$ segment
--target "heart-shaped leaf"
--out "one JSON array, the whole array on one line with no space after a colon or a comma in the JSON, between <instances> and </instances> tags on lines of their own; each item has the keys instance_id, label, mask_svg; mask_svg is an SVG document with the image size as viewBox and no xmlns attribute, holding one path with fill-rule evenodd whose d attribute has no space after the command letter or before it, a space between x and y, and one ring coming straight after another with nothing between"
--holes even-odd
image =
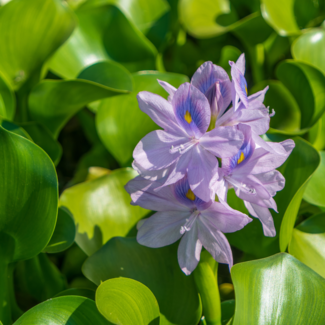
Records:
<instances>
[{"instance_id":1,"label":"heart-shaped leaf","mask_svg":"<svg viewBox=\"0 0 325 325\"><path fill-rule=\"evenodd\" d=\"M159 307L155 297L148 287L137 281L126 278L118 278L105 281L99 286L96 292L96 304L99 311L106 319L114 324L143 325L159 325Z\"/></svg>"},{"instance_id":2,"label":"heart-shaped leaf","mask_svg":"<svg viewBox=\"0 0 325 325\"><path fill-rule=\"evenodd\" d=\"M0 70L8 83L15 89L19 88L36 70L40 68L43 64L68 37L72 32L75 26L75 21L73 13L68 6L58 0L32 0L28 1L20 0L14 0L0 8L0 45L1 49L0 56Z\"/></svg>"},{"instance_id":3,"label":"heart-shaped leaf","mask_svg":"<svg viewBox=\"0 0 325 325\"><path fill-rule=\"evenodd\" d=\"M137 206L130 205L130 198L124 187L128 181L137 176L137 172L130 168L116 170L109 174L96 179L79 184L65 190L60 197L60 205L68 208L73 215L77 227L76 242L85 252L89 256L95 252L112 237L117 236L126 236L136 224L138 220L144 217L149 211Z\"/></svg>"},{"instance_id":4,"label":"heart-shaped leaf","mask_svg":"<svg viewBox=\"0 0 325 325\"><path fill-rule=\"evenodd\" d=\"M117 237L112 239L93 255L86 260L83 267L83 274L97 285L106 280L122 276L136 280L147 286L157 298L161 314L160 319L160 324L196 325L199 321L201 314L201 306L192 276L185 276L180 269L177 260L177 246L173 245L157 249L154 249L139 245L134 238L121 238Z\"/></svg>"},{"instance_id":5,"label":"heart-shaped leaf","mask_svg":"<svg viewBox=\"0 0 325 325\"><path fill-rule=\"evenodd\" d=\"M231 272L236 294L236 304L233 325L245 324L256 325L263 325L276 324L280 325L295 324L308 325L323 324L325 317L325 310L323 307L323 302L325 298L325 280L312 270L290 255L285 253L281 253L264 259L237 264L232 268Z\"/></svg>"},{"instance_id":6,"label":"heart-shaped leaf","mask_svg":"<svg viewBox=\"0 0 325 325\"><path fill-rule=\"evenodd\" d=\"M72 215L69 210L62 207L60 207L58 211L57 221L55 229L50 241L47 246L44 250L44 252L51 253L56 253L64 251L70 247L73 243L75 238L76 230L74 221Z\"/></svg>"},{"instance_id":7,"label":"heart-shaped leaf","mask_svg":"<svg viewBox=\"0 0 325 325\"><path fill-rule=\"evenodd\" d=\"M101 325L112 325L99 313L93 300L84 297L70 296L65 296L48 300L30 309L13 324L16 325L42 325L46 324L57 325L71 325L69 324L78 325L92 324Z\"/></svg>"},{"instance_id":8,"label":"heart-shaped leaf","mask_svg":"<svg viewBox=\"0 0 325 325\"><path fill-rule=\"evenodd\" d=\"M96 118L96 124L99 135L104 144L114 157L119 161L121 165L125 165L131 160L133 151L137 143L148 133L159 127L151 120L149 116L142 112L139 107L136 97L138 92L146 90L157 94L167 98L168 94L158 83L157 79L166 81L176 87L189 80L187 77L179 74L152 72L141 72L133 74L134 84L134 91L130 94L124 95L117 97L104 100L100 104Z\"/></svg>"},{"instance_id":9,"label":"heart-shaped leaf","mask_svg":"<svg viewBox=\"0 0 325 325\"><path fill-rule=\"evenodd\" d=\"M310 218L306 220L297 226L293 231L292 239L289 246L289 252L295 257L319 274L324 278L325 276L325 253L323 248L325 244L325 213L321 213Z\"/></svg>"}]
</instances>

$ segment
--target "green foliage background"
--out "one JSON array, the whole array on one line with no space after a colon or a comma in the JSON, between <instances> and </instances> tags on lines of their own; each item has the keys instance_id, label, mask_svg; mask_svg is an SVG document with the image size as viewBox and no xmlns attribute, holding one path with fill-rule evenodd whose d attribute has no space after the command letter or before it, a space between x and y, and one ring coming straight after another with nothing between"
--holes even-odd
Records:
<instances>
[{"instance_id":1,"label":"green foliage background","mask_svg":"<svg viewBox=\"0 0 325 325\"><path fill-rule=\"evenodd\" d=\"M137 325L226 325L270 325L325 325L325 114L325 3L321 0L9 0L0 0L0 317L0 324L35 325L95 325L108 324ZM180 270L177 261L177 244L159 249L145 248L136 242L136 223L152 212L132 205L123 185L137 175L131 167L133 149L142 137L158 126L139 109L136 98L137 92L145 90L168 97L156 80L164 80L177 87L188 80L202 63L209 60L230 72L229 60L235 61L243 51L246 55L246 76L250 94L269 86L264 103L277 113L271 120L271 127L265 138L277 142L291 137L296 143L295 150L280 170L286 179L286 187L275 196L279 213L273 213L277 234L274 238L264 237L260 222L256 219L242 230L227 236L233 248L235 264L230 273L227 266L217 264L206 251L202 252L201 261L194 273L187 277ZM229 205L248 214L243 203L230 191Z\"/></svg>"}]
</instances>

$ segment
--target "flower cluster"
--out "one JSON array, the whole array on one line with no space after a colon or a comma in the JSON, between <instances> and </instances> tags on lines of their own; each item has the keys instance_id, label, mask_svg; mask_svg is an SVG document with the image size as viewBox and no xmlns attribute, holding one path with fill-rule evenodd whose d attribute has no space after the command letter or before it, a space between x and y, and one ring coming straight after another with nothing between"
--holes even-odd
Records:
<instances>
[{"instance_id":1,"label":"flower cluster","mask_svg":"<svg viewBox=\"0 0 325 325\"><path fill-rule=\"evenodd\" d=\"M265 236L275 236L275 230L270 208L277 209L274 199L276 192L284 188L285 178L275 169L284 163L294 147L294 143L291 139L279 143L265 142L260 136L268 130L271 115L263 103L267 88L250 96L247 95L247 83L245 77L245 58L243 53L236 63L230 61L232 82L224 69L210 62L206 62L200 66L193 76L190 83L184 83L177 89L165 82L157 81L169 94L168 100L148 92L140 92L137 97L140 109L151 117L154 122L163 129L151 132L142 139L135 148L133 166L140 174L125 186L132 199L132 204L157 212L149 218L139 221L137 239L140 244L154 248L169 245L181 238L178 250L178 261L183 272L188 275L195 269L199 261L202 245L219 263L233 264L231 248L224 234L240 230L253 219L227 205L227 190L233 188L237 196L243 200L250 214L261 221Z\"/></svg>"}]
</instances>

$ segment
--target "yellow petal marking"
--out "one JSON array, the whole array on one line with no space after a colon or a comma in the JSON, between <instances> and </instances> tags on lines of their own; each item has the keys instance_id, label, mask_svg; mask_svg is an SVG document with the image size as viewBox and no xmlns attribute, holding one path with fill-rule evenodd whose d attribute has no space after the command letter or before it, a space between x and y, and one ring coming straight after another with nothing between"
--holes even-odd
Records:
<instances>
[{"instance_id":1,"label":"yellow petal marking","mask_svg":"<svg viewBox=\"0 0 325 325\"><path fill-rule=\"evenodd\" d=\"M248 94L248 91L246 85L245 88L246 94Z\"/></svg>"},{"instance_id":2,"label":"yellow petal marking","mask_svg":"<svg viewBox=\"0 0 325 325\"><path fill-rule=\"evenodd\" d=\"M238 160L237 159L237 164L240 164L243 160L244 162L245 157L242 151L241 154Z\"/></svg>"},{"instance_id":3,"label":"yellow petal marking","mask_svg":"<svg viewBox=\"0 0 325 325\"><path fill-rule=\"evenodd\" d=\"M196 197L195 196L191 189L189 189L186 194L186 196L189 200L194 201Z\"/></svg>"},{"instance_id":4,"label":"yellow petal marking","mask_svg":"<svg viewBox=\"0 0 325 325\"><path fill-rule=\"evenodd\" d=\"M189 125L192 121L192 118L190 112L188 111L187 110L184 116L184 118Z\"/></svg>"}]
</instances>

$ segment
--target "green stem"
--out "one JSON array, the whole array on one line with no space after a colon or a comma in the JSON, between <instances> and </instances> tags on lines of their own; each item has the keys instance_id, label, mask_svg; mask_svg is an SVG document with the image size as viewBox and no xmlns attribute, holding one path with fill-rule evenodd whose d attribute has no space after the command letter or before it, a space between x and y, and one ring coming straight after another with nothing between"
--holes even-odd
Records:
<instances>
[{"instance_id":1,"label":"green stem","mask_svg":"<svg viewBox=\"0 0 325 325\"><path fill-rule=\"evenodd\" d=\"M208 252L204 251L201 255L201 260L193 273L195 282L198 290L201 297L203 309L203 314L205 317L205 321L207 325L221 325L221 306L220 299L219 290L216 277L217 264Z\"/></svg>"},{"instance_id":2,"label":"green stem","mask_svg":"<svg viewBox=\"0 0 325 325\"><path fill-rule=\"evenodd\" d=\"M3 325L8 325L12 324L11 312L10 289L11 284L12 280L12 269L4 260L0 261L0 320L2 321Z\"/></svg>"}]
</instances>

